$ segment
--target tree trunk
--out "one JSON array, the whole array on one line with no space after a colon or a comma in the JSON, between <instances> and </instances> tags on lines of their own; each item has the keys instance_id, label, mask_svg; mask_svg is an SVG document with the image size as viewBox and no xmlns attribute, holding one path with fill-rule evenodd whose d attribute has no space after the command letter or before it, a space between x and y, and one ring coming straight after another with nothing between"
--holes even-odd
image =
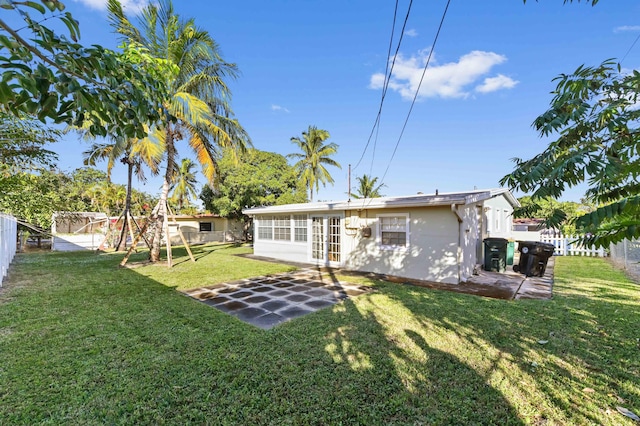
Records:
<instances>
[{"instance_id":1,"label":"tree trunk","mask_svg":"<svg viewBox=\"0 0 640 426\"><path fill-rule=\"evenodd\" d=\"M152 262L156 262L160 260L161 241L164 224L164 220L167 213L168 196L170 183L172 179L172 173L174 169L176 153L174 143L174 137L172 128L168 126L167 130L165 143L167 156L167 163L158 210L155 219L155 230L152 242L152 246L149 259Z\"/></svg>"},{"instance_id":2,"label":"tree trunk","mask_svg":"<svg viewBox=\"0 0 640 426\"><path fill-rule=\"evenodd\" d=\"M126 241L128 230L129 222L129 218L131 215L131 202L132 184L133 164L130 159L127 159L128 172L127 189L126 197L125 202L125 207L123 217L123 226L117 246L117 251L122 251L126 250Z\"/></svg>"}]
</instances>

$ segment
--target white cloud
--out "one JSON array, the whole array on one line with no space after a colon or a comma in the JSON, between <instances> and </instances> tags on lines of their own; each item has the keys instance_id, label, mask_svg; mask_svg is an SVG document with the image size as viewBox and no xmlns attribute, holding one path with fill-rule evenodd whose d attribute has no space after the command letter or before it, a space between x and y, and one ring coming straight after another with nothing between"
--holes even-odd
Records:
<instances>
[{"instance_id":1,"label":"white cloud","mask_svg":"<svg viewBox=\"0 0 640 426\"><path fill-rule=\"evenodd\" d=\"M614 32L616 33L621 32L636 32L640 31L640 26L636 26L621 26L614 28Z\"/></svg>"},{"instance_id":2,"label":"white cloud","mask_svg":"<svg viewBox=\"0 0 640 426\"><path fill-rule=\"evenodd\" d=\"M440 97L445 98L460 98L467 97L470 93L468 87L477 83L480 78L490 72L493 67L507 61L506 57L493 52L473 51L464 55L456 62L438 64L433 55L420 89L418 98ZM428 48L406 59L401 53L396 58L393 74L389 83L389 88L398 92L404 99L411 100L415 96L429 53ZM487 78L477 90L483 93L492 90L479 90L480 87L500 89L513 87L517 83L504 75L492 78ZM371 76L370 83L370 88L379 89L383 87L384 75L379 73Z\"/></svg>"},{"instance_id":3,"label":"white cloud","mask_svg":"<svg viewBox=\"0 0 640 426\"><path fill-rule=\"evenodd\" d=\"M511 79L511 78L501 74L499 74L495 77L491 77L485 78L484 82L480 85L475 88L476 91L482 93L487 93L496 91L502 89L510 89L514 87L518 84L518 81Z\"/></svg>"},{"instance_id":4,"label":"white cloud","mask_svg":"<svg viewBox=\"0 0 640 426\"><path fill-rule=\"evenodd\" d=\"M126 12L135 13L139 12L143 8L150 3L150 0L121 0L121 4L123 5L123 8ZM74 0L75 2L79 2L91 8L101 10L106 10L107 6L107 0Z\"/></svg>"},{"instance_id":5,"label":"white cloud","mask_svg":"<svg viewBox=\"0 0 640 426\"><path fill-rule=\"evenodd\" d=\"M274 111L280 111L288 113L290 112L288 109L279 105L272 104L271 106L271 110Z\"/></svg>"},{"instance_id":6,"label":"white cloud","mask_svg":"<svg viewBox=\"0 0 640 426\"><path fill-rule=\"evenodd\" d=\"M416 37L418 36L418 32L414 29L409 29L405 31L404 34L405 35L409 37Z\"/></svg>"}]
</instances>

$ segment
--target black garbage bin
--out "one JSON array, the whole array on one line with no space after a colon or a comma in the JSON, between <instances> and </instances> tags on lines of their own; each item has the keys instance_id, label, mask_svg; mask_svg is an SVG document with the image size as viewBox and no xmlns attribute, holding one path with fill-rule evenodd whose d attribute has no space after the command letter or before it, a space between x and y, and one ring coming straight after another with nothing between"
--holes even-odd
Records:
<instances>
[{"instance_id":1,"label":"black garbage bin","mask_svg":"<svg viewBox=\"0 0 640 426\"><path fill-rule=\"evenodd\" d=\"M514 265L514 271L524 273L527 277L532 276L543 276L547 265L548 260L553 254L555 247L553 244L544 243L536 241L518 241L519 245L518 250L520 253L519 265Z\"/></svg>"},{"instance_id":2,"label":"black garbage bin","mask_svg":"<svg viewBox=\"0 0 640 426\"><path fill-rule=\"evenodd\" d=\"M483 240L484 246L484 269L488 271L504 272L506 270L507 260L507 250L508 240L503 238L487 238Z\"/></svg>"}]
</instances>

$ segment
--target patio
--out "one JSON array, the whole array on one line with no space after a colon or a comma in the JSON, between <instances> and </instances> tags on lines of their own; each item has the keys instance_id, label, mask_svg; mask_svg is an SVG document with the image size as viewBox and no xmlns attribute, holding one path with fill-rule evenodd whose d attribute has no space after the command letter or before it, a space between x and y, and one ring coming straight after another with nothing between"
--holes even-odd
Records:
<instances>
[{"instance_id":1,"label":"patio","mask_svg":"<svg viewBox=\"0 0 640 426\"><path fill-rule=\"evenodd\" d=\"M392 276L368 273L363 273L327 268L321 268L305 265L298 271L246 279L187 290L185 294L262 329L270 329L281 323L335 304L345 299L372 292L372 288L339 280L336 276L361 276L388 281L400 284L508 300L531 299L552 299L554 258L550 257L543 277L527 277L514 271L510 265L506 271L501 273L482 270L466 282L456 285L406 279ZM273 261L272 259L258 258L262 260ZM259 258L252 255L246 257Z\"/></svg>"}]
</instances>

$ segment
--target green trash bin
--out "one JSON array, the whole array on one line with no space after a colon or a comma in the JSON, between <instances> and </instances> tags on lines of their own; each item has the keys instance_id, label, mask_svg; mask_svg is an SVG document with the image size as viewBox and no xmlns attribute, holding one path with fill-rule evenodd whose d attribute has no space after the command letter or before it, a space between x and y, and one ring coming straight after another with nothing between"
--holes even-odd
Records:
<instances>
[{"instance_id":1,"label":"green trash bin","mask_svg":"<svg viewBox=\"0 0 640 426\"><path fill-rule=\"evenodd\" d=\"M507 259L507 250L508 240L503 238L487 238L483 240L484 246L484 270L491 271L502 272L506 271Z\"/></svg>"},{"instance_id":2,"label":"green trash bin","mask_svg":"<svg viewBox=\"0 0 640 426\"><path fill-rule=\"evenodd\" d=\"M515 242L511 241L509 241L507 245L506 264L509 265L513 265L514 263L515 246Z\"/></svg>"}]
</instances>

